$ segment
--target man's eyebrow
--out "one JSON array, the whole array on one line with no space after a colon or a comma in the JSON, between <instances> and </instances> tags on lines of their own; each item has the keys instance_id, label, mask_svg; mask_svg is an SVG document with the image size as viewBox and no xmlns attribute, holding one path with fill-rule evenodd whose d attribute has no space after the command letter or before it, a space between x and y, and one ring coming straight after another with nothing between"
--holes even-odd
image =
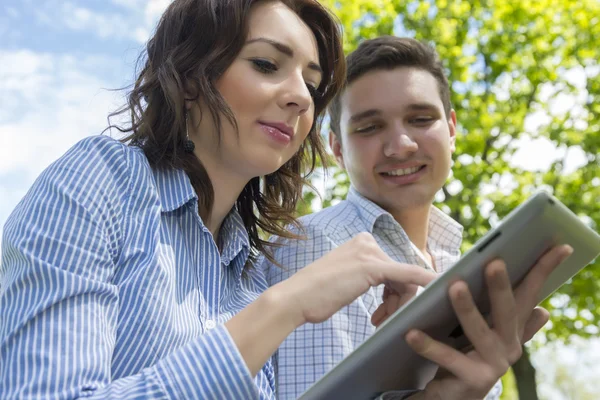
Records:
<instances>
[{"instance_id":1,"label":"man's eyebrow","mask_svg":"<svg viewBox=\"0 0 600 400\"><path fill-rule=\"evenodd\" d=\"M280 52L291 58L295 57L294 56L294 52L292 48L285 44L268 38L261 37L253 39L247 41L245 45L257 42L262 42L267 43L271 45ZM321 67L316 63L312 61L308 63L308 68L317 72L323 75L323 71Z\"/></svg>"},{"instance_id":2,"label":"man's eyebrow","mask_svg":"<svg viewBox=\"0 0 600 400\"><path fill-rule=\"evenodd\" d=\"M371 109L352 115L349 119L349 123L357 123L363 120L374 116L378 116L382 114L381 110L377 109Z\"/></svg>"},{"instance_id":3,"label":"man's eyebrow","mask_svg":"<svg viewBox=\"0 0 600 400\"><path fill-rule=\"evenodd\" d=\"M349 123L358 123L365 119L372 117L380 116L384 113L379 109L369 109L350 116ZM438 111L440 107L438 107L432 103L424 102L419 103L415 103L409 104L406 108L406 110L411 111Z\"/></svg>"},{"instance_id":4,"label":"man's eyebrow","mask_svg":"<svg viewBox=\"0 0 600 400\"><path fill-rule=\"evenodd\" d=\"M407 106L407 109L413 111L422 111L433 110L437 110L440 108L435 105L431 103L423 102L421 103L413 103Z\"/></svg>"}]
</instances>

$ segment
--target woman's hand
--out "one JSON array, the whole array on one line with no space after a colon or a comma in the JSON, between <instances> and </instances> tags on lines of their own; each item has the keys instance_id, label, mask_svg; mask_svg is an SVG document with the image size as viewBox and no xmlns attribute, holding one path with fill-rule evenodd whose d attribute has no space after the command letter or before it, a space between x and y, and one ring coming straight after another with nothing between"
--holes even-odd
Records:
<instances>
[{"instance_id":1,"label":"woman's hand","mask_svg":"<svg viewBox=\"0 0 600 400\"><path fill-rule=\"evenodd\" d=\"M256 374L285 338L297 327L307 322L316 323L324 321L372 287L384 283L395 291L402 292L407 291L407 285L426 285L435 278L436 274L421 267L395 262L384 253L370 234L362 233L301 270L288 279L269 288L260 297L225 324L244 359L252 375Z\"/></svg>"},{"instance_id":2,"label":"woman's hand","mask_svg":"<svg viewBox=\"0 0 600 400\"><path fill-rule=\"evenodd\" d=\"M361 233L352 239L301 270L290 278L274 286L273 289L281 290L288 302L290 309L295 316L297 326L307 322L316 323L322 322L364 293L371 287L385 283L393 292L404 293L415 291L417 285L424 286L437 277L435 273L419 266L399 263L387 256L369 233Z\"/></svg>"}]
</instances>

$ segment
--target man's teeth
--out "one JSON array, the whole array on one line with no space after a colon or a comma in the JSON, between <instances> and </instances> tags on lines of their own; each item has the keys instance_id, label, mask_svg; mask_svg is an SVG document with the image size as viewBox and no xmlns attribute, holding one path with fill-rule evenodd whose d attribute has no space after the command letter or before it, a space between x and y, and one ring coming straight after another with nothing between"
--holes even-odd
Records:
<instances>
[{"instance_id":1,"label":"man's teeth","mask_svg":"<svg viewBox=\"0 0 600 400\"><path fill-rule=\"evenodd\" d=\"M385 174L387 175L396 176L401 176L411 174L416 172L420 170L422 168L419 166L415 167L409 168L395 170L386 172Z\"/></svg>"}]
</instances>

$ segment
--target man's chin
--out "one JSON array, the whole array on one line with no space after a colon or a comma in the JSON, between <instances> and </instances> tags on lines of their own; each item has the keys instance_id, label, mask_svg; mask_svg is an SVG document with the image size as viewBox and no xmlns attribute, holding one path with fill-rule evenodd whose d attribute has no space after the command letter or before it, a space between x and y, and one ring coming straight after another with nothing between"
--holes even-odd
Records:
<instances>
[{"instance_id":1,"label":"man's chin","mask_svg":"<svg viewBox=\"0 0 600 400\"><path fill-rule=\"evenodd\" d=\"M393 195L386 196L385 203L390 205L393 208L397 210L416 210L430 207L432 205L435 198L435 193L420 192L417 188L413 188L413 190L407 190L402 193L397 193Z\"/></svg>"}]
</instances>

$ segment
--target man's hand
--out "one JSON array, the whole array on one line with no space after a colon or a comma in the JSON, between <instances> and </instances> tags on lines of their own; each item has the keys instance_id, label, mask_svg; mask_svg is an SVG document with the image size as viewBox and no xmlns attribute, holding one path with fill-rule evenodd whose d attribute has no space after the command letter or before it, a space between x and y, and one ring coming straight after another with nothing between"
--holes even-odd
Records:
<instances>
[{"instance_id":1,"label":"man's hand","mask_svg":"<svg viewBox=\"0 0 600 400\"><path fill-rule=\"evenodd\" d=\"M414 297L416 295L418 287L417 285L405 284L403 288L393 289L386 285L384 288L383 301L371 316L371 323L377 328L401 307Z\"/></svg>"},{"instance_id":2,"label":"man's hand","mask_svg":"<svg viewBox=\"0 0 600 400\"><path fill-rule=\"evenodd\" d=\"M494 385L521 356L523 343L531 339L548 321L549 313L541 308L536 308L543 285L551 273L574 250L569 246L556 246L541 257L520 285L513 292L504 262L499 260L492 261L486 268L485 273L490 299L492 329L478 310L465 282L459 281L451 285L449 293L452 304L463 330L473 347L469 352L463 353L433 339L421 331L413 330L406 335L407 342L415 352L439 365L441 371L426 387L424 391L410 399L462 400L483 399Z\"/></svg>"},{"instance_id":3,"label":"man's hand","mask_svg":"<svg viewBox=\"0 0 600 400\"><path fill-rule=\"evenodd\" d=\"M278 291L289 307L291 317L295 320L296 327L307 322L318 323L326 320L343 307L349 304L372 287L385 283L395 291L404 292L407 286L425 286L438 276L434 273L419 266L399 263L391 259L379 246L371 234L362 232L299 271L286 280L272 287L270 291Z\"/></svg>"}]
</instances>

